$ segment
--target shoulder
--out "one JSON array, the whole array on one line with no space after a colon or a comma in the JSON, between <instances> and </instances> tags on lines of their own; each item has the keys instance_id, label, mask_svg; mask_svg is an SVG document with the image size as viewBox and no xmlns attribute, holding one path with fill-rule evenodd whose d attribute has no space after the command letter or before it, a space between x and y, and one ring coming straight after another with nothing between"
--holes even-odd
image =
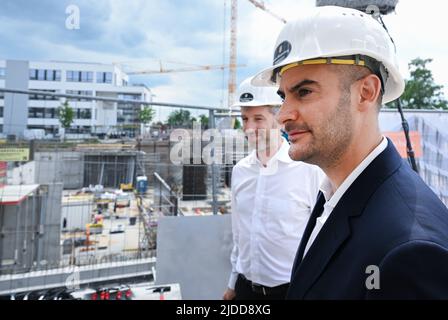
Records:
<instances>
[{"instance_id":1,"label":"shoulder","mask_svg":"<svg viewBox=\"0 0 448 320\"><path fill-rule=\"evenodd\" d=\"M417 218L426 216L430 218L436 216L443 221L444 224L448 224L448 210L438 197L422 179L419 175L412 170L407 164L404 164L395 172L377 189L370 202L373 206L380 206L387 207L396 211L401 208L402 213L408 212L416 215Z\"/></svg>"},{"instance_id":2,"label":"shoulder","mask_svg":"<svg viewBox=\"0 0 448 320\"><path fill-rule=\"evenodd\" d=\"M389 240L394 244L417 240L428 241L442 244L448 247L448 209L427 185L423 182L424 181L405 164L381 184L369 199L365 206L361 219L364 223L364 228L374 228L383 235L377 242Z\"/></svg>"},{"instance_id":3,"label":"shoulder","mask_svg":"<svg viewBox=\"0 0 448 320\"><path fill-rule=\"evenodd\" d=\"M393 299L433 299L448 298L448 250L447 243L438 243L433 241L421 240L416 239L398 245L390 250L382 260L379 266L380 288L368 293L368 298Z\"/></svg>"},{"instance_id":4,"label":"shoulder","mask_svg":"<svg viewBox=\"0 0 448 320\"><path fill-rule=\"evenodd\" d=\"M247 168L251 168L255 163L254 155L251 152L250 154L240 160L234 165L233 170L234 172L237 171Z\"/></svg>"}]
</instances>

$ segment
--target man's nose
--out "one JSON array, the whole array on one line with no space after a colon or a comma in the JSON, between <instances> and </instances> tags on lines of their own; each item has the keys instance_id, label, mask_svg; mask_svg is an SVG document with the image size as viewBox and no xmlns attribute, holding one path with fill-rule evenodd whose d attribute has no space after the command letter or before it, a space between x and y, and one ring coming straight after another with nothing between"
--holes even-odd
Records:
<instances>
[{"instance_id":1,"label":"man's nose","mask_svg":"<svg viewBox=\"0 0 448 320\"><path fill-rule=\"evenodd\" d=\"M248 130L255 131L256 127L256 125L254 121L247 120L247 121L244 126L244 128L243 128L246 133Z\"/></svg>"},{"instance_id":2,"label":"man's nose","mask_svg":"<svg viewBox=\"0 0 448 320\"><path fill-rule=\"evenodd\" d=\"M293 105L285 100L282 105L278 113L277 114L276 118L279 124L283 126L283 125L289 121L293 121L297 120L298 114L297 110L295 109Z\"/></svg>"}]
</instances>

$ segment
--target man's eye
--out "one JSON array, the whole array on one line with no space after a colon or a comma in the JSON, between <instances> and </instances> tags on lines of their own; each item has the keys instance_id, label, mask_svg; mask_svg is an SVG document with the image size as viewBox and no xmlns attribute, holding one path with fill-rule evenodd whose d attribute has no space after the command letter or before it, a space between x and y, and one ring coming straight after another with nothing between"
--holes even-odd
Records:
<instances>
[{"instance_id":1,"label":"man's eye","mask_svg":"<svg viewBox=\"0 0 448 320\"><path fill-rule=\"evenodd\" d=\"M312 93L312 91L304 88L298 90L298 95L301 97L303 97L311 93Z\"/></svg>"},{"instance_id":2,"label":"man's eye","mask_svg":"<svg viewBox=\"0 0 448 320\"><path fill-rule=\"evenodd\" d=\"M285 95L283 94L278 94L282 102L286 101L285 100Z\"/></svg>"}]
</instances>

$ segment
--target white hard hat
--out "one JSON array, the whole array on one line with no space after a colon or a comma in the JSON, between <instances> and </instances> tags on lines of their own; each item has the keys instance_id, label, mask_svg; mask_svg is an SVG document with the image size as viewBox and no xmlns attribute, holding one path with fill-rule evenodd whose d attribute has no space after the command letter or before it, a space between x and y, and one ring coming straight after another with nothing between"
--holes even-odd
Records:
<instances>
[{"instance_id":1,"label":"white hard hat","mask_svg":"<svg viewBox=\"0 0 448 320\"><path fill-rule=\"evenodd\" d=\"M251 84L253 77L249 77L243 81L240 85L238 89L237 98L237 102L231 107L246 107L269 106L278 106L282 104L282 100L277 93L277 88L272 86L255 86Z\"/></svg>"},{"instance_id":2,"label":"white hard hat","mask_svg":"<svg viewBox=\"0 0 448 320\"><path fill-rule=\"evenodd\" d=\"M349 64L366 66L381 77L384 89L383 104L397 99L403 93L405 84L403 78L400 74L394 45L389 35L382 25L370 15L354 9L332 6L316 7L305 17L287 23L278 36L274 53L273 66L262 71L253 78L252 84L258 86L274 85L278 83L278 76L287 69L302 64Z\"/></svg>"}]
</instances>

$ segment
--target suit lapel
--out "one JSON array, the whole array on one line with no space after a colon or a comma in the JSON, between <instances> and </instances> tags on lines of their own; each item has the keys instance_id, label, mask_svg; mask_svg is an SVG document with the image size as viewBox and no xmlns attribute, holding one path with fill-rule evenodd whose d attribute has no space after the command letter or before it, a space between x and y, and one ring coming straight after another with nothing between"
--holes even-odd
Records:
<instances>
[{"instance_id":1,"label":"suit lapel","mask_svg":"<svg viewBox=\"0 0 448 320\"><path fill-rule=\"evenodd\" d=\"M298 250L296 254L292 270L292 275L297 268L300 263L301 263L306 246L316 223L316 219L321 215L323 211L323 207L325 200L323 193L319 191L316 203L311 214L306 227L303 234Z\"/></svg>"},{"instance_id":2,"label":"suit lapel","mask_svg":"<svg viewBox=\"0 0 448 320\"><path fill-rule=\"evenodd\" d=\"M347 190L334 209L314 241L304 258L303 253L311 233L316 222L310 219L303 235L292 271L290 293L293 292L293 297L299 299L304 298L305 295L325 269L329 261L336 252L350 236L351 233L349 221L352 216L356 216L361 214L370 197L384 181L388 177L400 167L402 160L391 141L389 139L388 146L360 175ZM318 206L317 203L312 214L313 216ZM323 196L321 193L318 199L322 201Z\"/></svg>"},{"instance_id":3,"label":"suit lapel","mask_svg":"<svg viewBox=\"0 0 448 320\"><path fill-rule=\"evenodd\" d=\"M299 292L296 292L295 295L303 296L321 274L331 258L337 250L350 235L350 230L345 206L336 206L328 219L324 225L306 254L296 268L291 278L296 278L300 288ZM302 256L307 243L302 242L300 246Z\"/></svg>"}]
</instances>

